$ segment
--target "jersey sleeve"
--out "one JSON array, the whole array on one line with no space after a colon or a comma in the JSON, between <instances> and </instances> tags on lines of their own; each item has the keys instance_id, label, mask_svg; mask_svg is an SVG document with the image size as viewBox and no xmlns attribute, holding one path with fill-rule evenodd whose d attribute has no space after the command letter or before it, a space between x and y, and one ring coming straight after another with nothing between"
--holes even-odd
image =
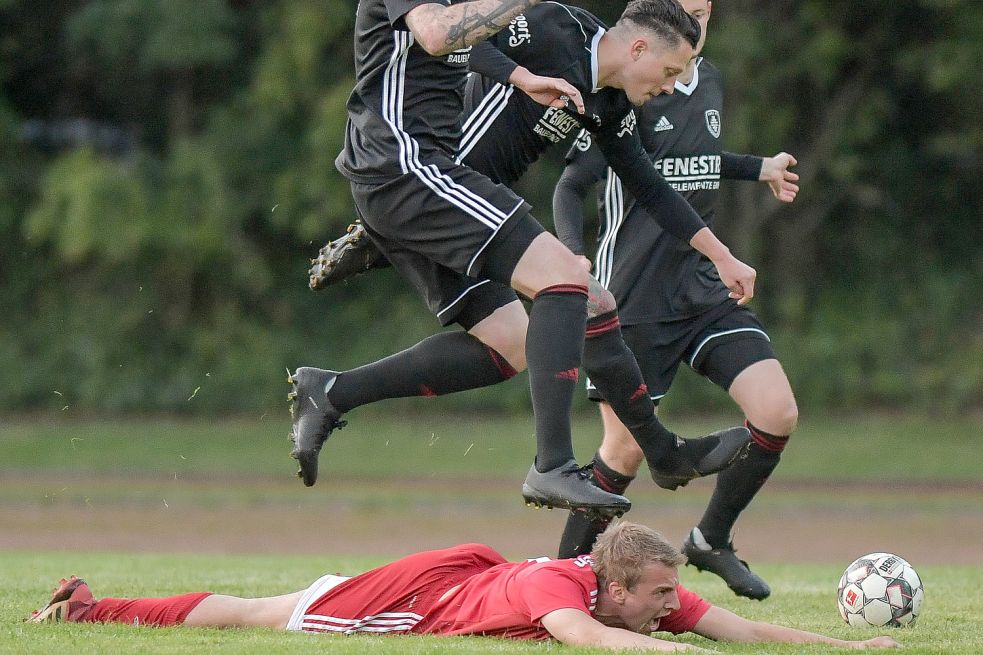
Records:
<instances>
[{"instance_id":1,"label":"jersey sleeve","mask_svg":"<svg viewBox=\"0 0 983 655\"><path fill-rule=\"evenodd\" d=\"M557 236L563 244L575 254L582 255L586 254L584 235L585 216L584 211L584 202L599 180L603 179L607 168L607 163L600 151L591 145L592 139L585 129L576 139L566 158L567 164L556 185L553 198L554 224Z\"/></svg>"},{"instance_id":2,"label":"jersey sleeve","mask_svg":"<svg viewBox=\"0 0 983 655\"><path fill-rule=\"evenodd\" d=\"M550 76L560 76L579 58L576 49L583 45L579 38L557 38L557 34L574 34L587 36L584 27L566 7L558 3L551 2L535 5L516 17L505 27L488 40L509 58L539 75Z\"/></svg>"},{"instance_id":3,"label":"jersey sleeve","mask_svg":"<svg viewBox=\"0 0 983 655\"><path fill-rule=\"evenodd\" d=\"M659 630L677 634L691 631L711 607L710 603L695 593L685 588L681 585L676 586L681 608L660 619Z\"/></svg>"},{"instance_id":4,"label":"jersey sleeve","mask_svg":"<svg viewBox=\"0 0 983 655\"><path fill-rule=\"evenodd\" d=\"M547 567L527 573L521 581L521 589L516 589L519 609L528 615L530 621L537 622L544 616L555 610L571 608L591 614L585 598L588 593L582 584L569 574Z\"/></svg>"},{"instance_id":5,"label":"jersey sleeve","mask_svg":"<svg viewBox=\"0 0 983 655\"><path fill-rule=\"evenodd\" d=\"M420 5L433 3L433 0L385 0L385 4L389 19L390 24L394 27L405 25L404 17L413 9Z\"/></svg>"},{"instance_id":6,"label":"jersey sleeve","mask_svg":"<svg viewBox=\"0 0 983 655\"><path fill-rule=\"evenodd\" d=\"M657 172L643 149L636 127L634 112L630 112L618 125L608 122L605 126L593 133L596 143L605 157L608 164L620 178L623 185L635 199L665 231L688 243L692 237L706 225L689 203Z\"/></svg>"},{"instance_id":7,"label":"jersey sleeve","mask_svg":"<svg viewBox=\"0 0 983 655\"><path fill-rule=\"evenodd\" d=\"M751 181L758 181L763 163L763 158L752 155L740 155L724 151L721 154L721 177L728 179Z\"/></svg>"},{"instance_id":8,"label":"jersey sleeve","mask_svg":"<svg viewBox=\"0 0 983 655\"><path fill-rule=\"evenodd\" d=\"M470 69L474 72L493 80L503 85L508 85L510 76L519 65L488 40L477 43L473 46L470 56Z\"/></svg>"}]
</instances>

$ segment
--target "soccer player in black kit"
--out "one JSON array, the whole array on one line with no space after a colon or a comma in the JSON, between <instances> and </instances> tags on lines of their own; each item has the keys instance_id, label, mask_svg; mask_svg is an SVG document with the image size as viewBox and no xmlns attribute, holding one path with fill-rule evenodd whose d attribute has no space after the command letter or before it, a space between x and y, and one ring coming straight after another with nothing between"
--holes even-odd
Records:
<instances>
[{"instance_id":1,"label":"soccer player in black kit","mask_svg":"<svg viewBox=\"0 0 983 655\"><path fill-rule=\"evenodd\" d=\"M602 220L595 260L595 275L615 295L627 343L635 354L655 403L667 393L681 360L728 392L744 412L753 438L748 451L733 466L718 475L716 489L702 520L690 533L682 547L691 565L719 574L737 594L761 600L770 594L768 585L735 556L730 534L736 520L775 468L798 418L791 387L761 324L750 310L732 301L710 263L649 220L637 203L623 194L621 182L586 134L575 143L554 197L558 236L575 253L584 254L582 200L600 179L605 182L600 211ZM797 192L796 175L787 170L796 160L784 152L769 158L735 155L721 151L723 89L719 70L699 57L677 82L674 95L654 97L641 108L639 122L642 140L654 166L692 204L709 226L713 222L720 178L768 181L778 199L791 203ZM601 401L605 437L593 463L593 477L603 488L623 494L642 461L637 446L597 389L588 386L590 398ZM561 542L560 557L572 557L587 551L608 522L571 514ZM710 0L680 0L684 8L702 23L704 37L711 8Z\"/></svg>"},{"instance_id":2,"label":"soccer player in black kit","mask_svg":"<svg viewBox=\"0 0 983 655\"><path fill-rule=\"evenodd\" d=\"M565 487L584 479L572 456L569 435L569 405L579 365L564 367L575 358L568 355L560 366L564 330L584 332L586 294L563 285L564 319L573 322L561 328L537 317L539 296L515 280L524 262L535 256L541 268L553 271L557 263L580 262L564 253L558 261L556 250L532 252L533 240L550 238L531 227L521 230L512 223L534 224L523 204L502 202L502 211L512 210L487 241L454 256L462 258L455 268L439 265L444 241L431 250L421 244L419 230L395 234L391 222L406 227L418 212L399 213L419 201L415 196L399 196L389 205L360 204L361 182L352 182L356 203L368 233L393 264L420 289L443 324L459 322L467 332L441 333L385 360L342 373L302 367L293 378L305 376L315 382L295 384L295 451L304 474L305 460L316 463L317 451L345 411L374 400L410 395L434 395L494 384L514 375L528 360L537 427L537 459L522 489L527 500L539 504L620 512L627 508L607 501L572 500ZM624 86L624 92L606 88L584 102L589 106L583 117L556 107L545 109L502 82L512 77L492 51L471 52L471 65L499 82L479 88L473 80L467 96L473 107L456 157L498 182L510 183L552 141L539 138L562 123L565 137L579 124L589 125L610 142L619 163L651 182L649 191L638 192L663 226L712 257L733 286L735 297L748 300L753 292L754 271L734 258L681 198L652 172L633 131L634 119L626 94L638 103L658 93L686 66L699 34L697 25L671 0L635 0L610 36L590 14L550 2L530 10L494 41L521 63L535 64L537 73L557 74L590 91L607 82ZM743 428L686 443L658 424L633 358L623 344L613 306L602 297L606 311L592 317L584 365L619 401L620 414L641 444L654 475L668 488L727 466L747 438ZM492 121L498 116L518 118L518 122L497 124L525 149L498 151L475 143L499 143L482 119ZM568 382L550 396L563 411L546 418L536 398L536 386ZM533 39L514 36L531 23L540 25L541 34L557 33L549 40L541 35L535 49L509 50L502 44L514 41L518 47ZM534 368L533 354L540 343L558 363L546 367L545 375ZM514 292L502 284L510 276L515 289L535 299L528 321ZM499 89L512 108L504 113L480 101ZM485 180L484 193L488 198L515 197ZM541 65L544 52L552 52L562 70L554 71ZM320 428L311 439L301 439L307 417ZM653 10L667 10L683 27L665 23ZM306 388L325 389L325 393L306 404ZM479 177L473 170L460 165L456 173ZM606 48L606 66L598 64L600 51ZM564 438L543 439L549 430ZM690 30L687 41L679 30ZM343 154L338 167L345 172ZM502 258L510 263L499 270Z\"/></svg>"}]
</instances>

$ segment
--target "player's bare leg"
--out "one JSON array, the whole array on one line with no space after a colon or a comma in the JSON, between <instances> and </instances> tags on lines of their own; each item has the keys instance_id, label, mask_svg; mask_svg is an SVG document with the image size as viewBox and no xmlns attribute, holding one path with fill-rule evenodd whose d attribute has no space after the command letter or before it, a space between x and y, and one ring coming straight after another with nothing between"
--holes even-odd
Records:
<instances>
[{"instance_id":1,"label":"player's bare leg","mask_svg":"<svg viewBox=\"0 0 983 655\"><path fill-rule=\"evenodd\" d=\"M300 591L279 596L255 598L244 598L214 594L202 600L185 618L183 625L202 627L266 627L284 630L293 612L305 592Z\"/></svg>"},{"instance_id":2,"label":"player's bare leg","mask_svg":"<svg viewBox=\"0 0 983 655\"><path fill-rule=\"evenodd\" d=\"M751 571L747 564L736 557L731 537L734 523L761 488L777 465L790 434L796 427L798 412L791 387L778 359L765 359L749 366L736 376L728 391L744 412L752 433L752 441L747 453L734 466L718 475L715 491L699 524L693 529L682 547L692 566L718 574L735 593L755 599L764 599L770 595L770 589L765 581Z\"/></svg>"},{"instance_id":3,"label":"player's bare leg","mask_svg":"<svg viewBox=\"0 0 983 655\"><path fill-rule=\"evenodd\" d=\"M627 476L634 477L645 460L641 449L629 431L619 419L609 404L605 402L599 402L599 408L604 431L602 442L598 450L598 455L611 468Z\"/></svg>"},{"instance_id":4,"label":"player's bare leg","mask_svg":"<svg viewBox=\"0 0 983 655\"><path fill-rule=\"evenodd\" d=\"M512 288L533 300L526 334L525 349L536 424L537 456L523 486L523 495L528 503L539 506L585 509L608 514L620 514L630 509L630 502L622 496L608 493L591 484L574 459L570 424L570 413L582 359L587 316L588 273L572 253L551 234L543 232L534 239L520 258L512 273Z\"/></svg>"},{"instance_id":5,"label":"player's bare leg","mask_svg":"<svg viewBox=\"0 0 983 655\"><path fill-rule=\"evenodd\" d=\"M472 327L468 332L504 358L516 373L526 370L525 340L528 327L528 316L525 309L520 301L515 301L497 309L490 315Z\"/></svg>"}]
</instances>

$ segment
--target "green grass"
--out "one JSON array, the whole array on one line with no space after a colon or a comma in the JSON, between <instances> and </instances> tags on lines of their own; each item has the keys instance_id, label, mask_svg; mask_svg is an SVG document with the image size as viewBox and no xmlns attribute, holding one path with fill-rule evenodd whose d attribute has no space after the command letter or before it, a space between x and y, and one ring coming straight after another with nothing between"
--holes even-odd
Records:
<instances>
[{"instance_id":1,"label":"green grass","mask_svg":"<svg viewBox=\"0 0 983 655\"><path fill-rule=\"evenodd\" d=\"M322 461L323 482L311 492L292 479L287 414L206 422L165 418L80 421L62 415L5 421L0 427L0 509L32 526L45 525L45 510L125 508L150 517L197 508L207 512L330 511L357 516L377 531L401 515L436 526L467 517L478 524L516 504L515 487L531 461L534 448L530 418L431 413L352 413L350 425L332 437ZM400 638L325 638L263 630L143 629L126 626L27 626L19 621L42 602L55 580L71 572L86 576L98 595L163 595L201 589L252 596L297 590L325 571L359 572L384 561L377 557L324 553L315 556L155 554L73 552L68 543L63 552L0 551L0 653L104 652L147 653L308 653L313 646L337 653L543 653L557 646L482 639ZM827 418L805 417L773 478L790 483L757 499L748 514L794 517L805 506L817 520L856 515L857 521L903 515L897 529L922 535L928 544L947 539L946 526L959 519L978 526L983 485L983 417L948 420L877 415ZM848 628L837 616L833 596L845 560L821 564L778 564L755 561L755 568L773 585L773 598L761 604L734 597L716 577L683 569L683 582L716 603L751 618L782 623L843 638L867 638L878 631ZM983 555L963 567L916 564L926 584L926 605L916 629L888 631L911 653L979 653L983 637ZM644 484L632 492L640 517L651 511L655 527L673 506L694 517L703 509L710 487L694 484L684 493L669 496ZM581 414L574 421L576 454L585 462L596 448L600 422L591 414ZM727 645L714 645L723 652L781 654L839 652L825 647ZM667 424L691 436L737 422L737 416L699 420L667 418ZM853 494L850 485L858 481L879 481L880 486ZM466 488L467 494L448 494L448 488ZM503 538L483 530L481 539ZM691 635L686 642L711 645ZM455 484L427 484L430 478ZM540 553L507 552L511 557Z\"/></svg>"},{"instance_id":2,"label":"green grass","mask_svg":"<svg viewBox=\"0 0 983 655\"><path fill-rule=\"evenodd\" d=\"M123 597L165 595L202 590L250 596L274 594L299 589L325 571L357 572L382 562L365 558L171 555L115 555L110 558L96 554L58 553L12 554L0 558L0 574L6 589L0 600L0 652L21 653L75 652L80 653L188 653L204 651L224 653L307 653L314 647L345 655L367 652L402 655L421 653L538 653L555 650L556 646L478 638L394 637L327 637L285 633L261 629L216 630L183 628L153 629L119 625L25 625L19 620L42 603L53 582L70 570L84 574L97 596ZM681 581L711 601L752 619L784 624L845 639L861 639L887 633L903 643L906 653L976 654L983 637L983 569L971 567L922 567L921 574L926 584L926 606L914 629L856 629L843 624L835 610L834 591L839 569L823 565L773 565L760 570L772 583L774 596L764 604L733 597L717 579L684 568ZM732 653L823 653L844 651L823 646L713 644L693 634L678 639ZM564 652L598 652L587 649L564 648Z\"/></svg>"},{"instance_id":3,"label":"green grass","mask_svg":"<svg viewBox=\"0 0 983 655\"><path fill-rule=\"evenodd\" d=\"M74 421L48 418L9 421L0 426L0 457L4 470L158 474L166 476L196 474L278 476L293 466L288 456L289 418L284 414L206 422L166 418L133 420ZM874 415L839 418L803 418L774 479L805 480L844 480L861 478L886 481L983 482L983 417L947 420ZM417 414L352 413L349 426L335 433L325 447L332 455L321 465L326 474L353 473L364 476L434 476L472 479L523 475L532 461L535 446L530 416L445 415L435 411ZM600 423L595 415L583 412L574 419L575 448L581 461L589 459L599 441ZM740 421L737 416L701 420L669 418L664 421L684 436L693 436Z\"/></svg>"}]
</instances>

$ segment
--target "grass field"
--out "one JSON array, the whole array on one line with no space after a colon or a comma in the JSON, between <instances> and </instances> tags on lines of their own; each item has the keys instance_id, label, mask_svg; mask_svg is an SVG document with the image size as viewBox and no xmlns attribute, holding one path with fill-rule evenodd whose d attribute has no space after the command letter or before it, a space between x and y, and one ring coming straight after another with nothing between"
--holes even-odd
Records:
<instances>
[{"instance_id":1,"label":"grass field","mask_svg":"<svg viewBox=\"0 0 983 655\"><path fill-rule=\"evenodd\" d=\"M471 540L488 542L512 558L552 553L565 516L559 512L535 512L522 507L517 490L533 452L530 421L486 416L425 415L358 415L326 445L319 484L308 490L292 477L285 416L203 423L160 419L118 421L18 420L0 426L0 573L6 589L0 597L0 653L83 652L306 652L314 645L340 653L539 653L556 647L478 639L384 638L329 639L259 630L151 630L120 626L26 626L19 620L41 603L57 578L75 572L89 579L97 595L162 595L199 589L256 596L300 589L325 571L357 572L415 550ZM716 577L684 568L682 581L712 601L752 618L780 622L849 639L874 634L843 625L835 610L835 582L850 559L872 550L892 550L912 561L926 582L926 606L916 629L890 632L912 653L980 653L983 640L983 419L952 421L880 416L837 421L804 419L774 478L738 523L737 546L773 586L774 596L763 604L735 598ZM644 481L632 490L634 520L654 526L676 542L700 516L713 484L702 480L672 495ZM596 444L597 420L585 414L575 424L578 457L587 460ZM717 644L717 650L738 653L823 653L837 649ZM671 422L686 435L727 424L728 420ZM683 640L704 645L710 643L691 635Z\"/></svg>"}]
</instances>

